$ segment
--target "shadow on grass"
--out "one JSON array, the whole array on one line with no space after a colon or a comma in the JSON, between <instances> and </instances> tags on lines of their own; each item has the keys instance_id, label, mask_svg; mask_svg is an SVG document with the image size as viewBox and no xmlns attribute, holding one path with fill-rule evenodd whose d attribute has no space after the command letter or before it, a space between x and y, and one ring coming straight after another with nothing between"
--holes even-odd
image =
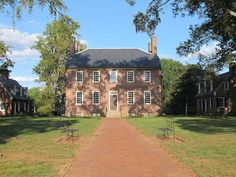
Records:
<instances>
[{"instance_id":1,"label":"shadow on grass","mask_svg":"<svg viewBox=\"0 0 236 177\"><path fill-rule=\"evenodd\" d=\"M56 130L60 130L60 119L58 118L3 118L1 119L0 120L0 144L5 144L10 138L19 136L20 135L28 135L36 133L41 133L50 132ZM77 123L79 121L73 120L71 120L70 123L71 124Z\"/></svg>"},{"instance_id":2,"label":"shadow on grass","mask_svg":"<svg viewBox=\"0 0 236 177\"><path fill-rule=\"evenodd\" d=\"M175 121L178 125L181 128L185 130L192 131L200 133L208 134L221 133L236 133L236 119L230 118L229 119L225 118L215 118L208 117L204 118L196 118L190 119L180 118Z\"/></svg>"}]
</instances>

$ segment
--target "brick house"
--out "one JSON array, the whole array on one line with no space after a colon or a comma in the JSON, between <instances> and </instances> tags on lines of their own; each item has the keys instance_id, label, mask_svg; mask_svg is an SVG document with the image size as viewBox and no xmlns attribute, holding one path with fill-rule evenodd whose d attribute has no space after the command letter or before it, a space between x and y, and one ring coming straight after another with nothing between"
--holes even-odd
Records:
<instances>
[{"instance_id":1,"label":"brick house","mask_svg":"<svg viewBox=\"0 0 236 177\"><path fill-rule=\"evenodd\" d=\"M216 76L217 75L212 74L207 76L199 82L197 86L198 88L198 92L196 96L196 106L197 114L200 115L223 115L221 114L230 115L236 115L236 67L235 65L231 67L230 68L229 72L224 73Z\"/></svg>"},{"instance_id":2,"label":"brick house","mask_svg":"<svg viewBox=\"0 0 236 177\"><path fill-rule=\"evenodd\" d=\"M92 116L115 117L140 116L156 116L160 114L162 110L162 94L161 71L161 66L159 58L156 54L156 38L153 37L149 46L149 52L146 52L140 49L87 49L72 56L66 63L66 91L65 114L67 116Z\"/></svg>"},{"instance_id":3,"label":"brick house","mask_svg":"<svg viewBox=\"0 0 236 177\"><path fill-rule=\"evenodd\" d=\"M14 115L31 114L33 111L33 102L28 95L28 88L26 87L22 87L18 82L14 80L9 78L9 73L10 71L6 69L0 68L0 116L10 116Z\"/></svg>"}]
</instances>

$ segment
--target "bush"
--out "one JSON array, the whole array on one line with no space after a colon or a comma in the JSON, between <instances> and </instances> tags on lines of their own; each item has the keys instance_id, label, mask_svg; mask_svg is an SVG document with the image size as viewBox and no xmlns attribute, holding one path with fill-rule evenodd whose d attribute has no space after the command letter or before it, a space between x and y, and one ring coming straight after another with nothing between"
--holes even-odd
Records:
<instances>
[{"instance_id":1,"label":"bush","mask_svg":"<svg viewBox=\"0 0 236 177\"><path fill-rule=\"evenodd\" d=\"M51 104L46 104L46 105L39 107L37 111L40 116L49 116L51 113Z\"/></svg>"}]
</instances>

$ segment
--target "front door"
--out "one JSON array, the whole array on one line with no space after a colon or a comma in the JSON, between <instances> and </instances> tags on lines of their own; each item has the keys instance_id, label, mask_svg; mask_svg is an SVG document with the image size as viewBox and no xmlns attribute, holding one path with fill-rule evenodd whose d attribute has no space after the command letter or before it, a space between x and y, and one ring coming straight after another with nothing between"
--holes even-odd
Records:
<instances>
[{"instance_id":1,"label":"front door","mask_svg":"<svg viewBox=\"0 0 236 177\"><path fill-rule=\"evenodd\" d=\"M118 92L116 91L110 91L109 94L109 105L110 111L117 111L118 109Z\"/></svg>"}]
</instances>

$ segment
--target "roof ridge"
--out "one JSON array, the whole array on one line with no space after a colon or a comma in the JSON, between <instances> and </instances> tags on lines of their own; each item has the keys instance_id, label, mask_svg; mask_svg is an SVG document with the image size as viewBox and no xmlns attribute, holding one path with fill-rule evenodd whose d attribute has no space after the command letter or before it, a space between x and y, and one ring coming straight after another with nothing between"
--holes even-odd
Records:
<instances>
[{"instance_id":1,"label":"roof ridge","mask_svg":"<svg viewBox=\"0 0 236 177\"><path fill-rule=\"evenodd\" d=\"M130 49L135 50L133 49L139 50L146 53L150 55L152 55L150 52L146 51L145 50L138 47L129 47L131 48L127 47L125 48L87 48L83 50L76 53L74 54L79 54L84 52L88 50L132 50Z\"/></svg>"}]
</instances>

